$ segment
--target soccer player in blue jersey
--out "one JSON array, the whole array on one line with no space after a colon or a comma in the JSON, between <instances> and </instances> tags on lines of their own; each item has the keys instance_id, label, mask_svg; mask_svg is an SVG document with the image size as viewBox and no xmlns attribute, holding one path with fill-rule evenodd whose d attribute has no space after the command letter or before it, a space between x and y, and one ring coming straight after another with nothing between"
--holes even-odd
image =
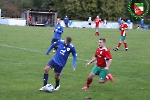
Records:
<instances>
[{"instance_id":1,"label":"soccer player in blue jersey","mask_svg":"<svg viewBox=\"0 0 150 100\"><path fill-rule=\"evenodd\" d=\"M57 20L57 25L56 25L54 30L53 31L54 35L51 41L51 45L55 42L56 42L61 39L61 35L63 34L63 28L60 24L61 20L59 17ZM59 46L55 46L53 52L57 52L56 51L58 47Z\"/></svg>"},{"instance_id":2,"label":"soccer player in blue jersey","mask_svg":"<svg viewBox=\"0 0 150 100\"><path fill-rule=\"evenodd\" d=\"M59 90L60 86L59 81L60 83L60 77L59 77L61 73L61 72L65 66L66 63L70 53L72 53L73 57L73 61L72 66L74 71L76 69L76 65L77 55L76 51L74 47L71 43L72 39L71 37L66 37L65 41L63 40L57 41L57 42L52 44L46 52L47 56L51 50L57 45L59 45L55 55L53 57L47 64L44 70L43 85L39 90L41 91L44 90L45 85L47 84L48 78L48 72L52 69L54 68L55 76L55 80L56 84L54 90Z\"/></svg>"}]
</instances>

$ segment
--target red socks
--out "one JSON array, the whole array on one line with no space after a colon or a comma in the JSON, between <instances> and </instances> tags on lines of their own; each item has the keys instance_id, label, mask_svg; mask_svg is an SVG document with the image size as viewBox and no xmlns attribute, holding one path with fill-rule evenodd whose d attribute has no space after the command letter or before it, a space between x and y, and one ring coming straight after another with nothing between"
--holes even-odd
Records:
<instances>
[{"instance_id":1,"label":"red socks","mask_svg":"<svg viewBox=\"0 0 150 100\"><path fill-rule=\"evenodd\" d=\"M110 78L107 76L106 77L104 81L104 83Z\"/></svg>"},{"instance_id":2,"label":"red socks","mask_svg":"<svg viewBox=\"0 0 150 100\"><path fill-rule=\"evenodd\" d=\"M121 42L119 42L117 47L119 48L121 46Z\"/></svg>"},{"instance_id":3,"label":"red socks","mask_svg":"<svg viewBox=\"0 0 150 100\"><path fill-rule=\"evenodd\" d=\"M86 82L87 86L91 86L89 85L91 84L93 79L87 78L87 84Z\"/></svg>"},{"instance_id":4,"label":"red socks","mask_svg":"<svg viewBox=\"0 0 150 100\"><path fill-rule=\"evenodd\" d=\"M127 44L128 43L124 43L125 50L127 47L128 49Z\"/></svg>"},{"instance_id":5,"label":"red socks","mask_svg":"<svg viewBox=\"0 0 150 100\"><path fill-rule=\"evenodd\" d=\"M97 31L96 30L95 35L99 35L99 32Z\"/></svg>"}]
</instances>

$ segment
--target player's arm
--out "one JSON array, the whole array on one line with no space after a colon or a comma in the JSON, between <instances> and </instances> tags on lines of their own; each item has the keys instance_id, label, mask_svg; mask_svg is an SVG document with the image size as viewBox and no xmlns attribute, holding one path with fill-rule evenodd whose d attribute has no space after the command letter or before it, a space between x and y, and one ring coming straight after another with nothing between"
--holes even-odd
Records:
<instances>
[{"instance_id":1,"label":"player's arm","mask_svg":"<svg viewBox=\"0 0 150 100\"><path fill-rule=\"evenodd\" d=\"M127 30L128 29L128 25L126 24L120 29L123 30Z\"/></svg>"},{"instance_id":2,"label":"player's arm","mask_svg":"<svg viewBox=\"0 0 150 100\"><path fill-rule=\"evenodd\" d=\"M92 63L96 61L96 57L95 56L85 65L88 66Z\"/></svg>"},{"instance_id":3,"label":"player's arm","mask_svg":"<svg viewBox=\"0 0 150 100\"><path fill-rule=\"evenodd\" d=\"M106 65L105 69L108 70L112 62L112 59L108 59L108 61Z\"/></svg>"},{"instance_id":4,"label":"player's arm","mask_svg":"<svg viewBox=\"0 0 150 100\"><path fill-rule=\"evenodd\" d=\"M59 30L56 31L60 34L63 34L63 27L61 25Z\"/></svg>"},{"instance_id":5,"label":"player's arm","mask_svg":"<svg viewBox=\"0 0 150 100\"><path fill-rule=\"evenodd\" d=\"M74 71L76 67L77 55L75 48L73 46L72 51L73 60L72 65Z\"/></svg>"},{"instance_id":6,"label":"player's arm","mask_svg":"<svg viewBox=\"0 0 150 100\"><path fill-rule=\"evenodd\" d=\"M55 42L50 46L46 52L47 56L53 48L59 44L59 41L58 41L56 42Z\"/></svg>"},{"instance_id":7,"label":"player's arm","mask_svg":"<svg viewBox=\"0 0 150 100\"><path fill-rule=\"evenodd\" d=\"M128 25L126 24L125 23L124 29L127 30L128 29Z\"/></svg>"},{"instance_id":8,"label":"player's arm","mask_svg":"<svg viewBox=\"0 0 150 100\"><path fill-rule=\"evenodd\" d=\"M112 57L110 51L108 51L110 50L106 51L105 55L106 54L107 63L105 69L108 70L112 62Z\"/></svg>"}]
</instances>

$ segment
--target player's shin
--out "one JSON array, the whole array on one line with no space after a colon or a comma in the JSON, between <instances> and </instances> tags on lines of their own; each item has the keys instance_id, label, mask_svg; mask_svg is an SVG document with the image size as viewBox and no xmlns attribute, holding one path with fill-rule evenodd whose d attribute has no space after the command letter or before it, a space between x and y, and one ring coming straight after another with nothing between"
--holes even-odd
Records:
<instances>
[{"instance_id":1,"label":"player's shin","mask_svg":"<svg viewBox=\"0 0 150 100\"><path fill-rule=\"evenodd\" d=\"M126 49L128 49L127 44L128 43L124 43L125 50Z\"/></svg>"},{"instance_id":2,"label":"player's shin","mask_svg":"<svg viewBox=\"0 0 150 100\"><path fill-rule=\"evenodd\" d=\"M119 42L117 46L117 50L121 45L121 42Z\"/></svg>"},{"instance_id":3,"label":"player's shin","mask_svg":"<svg viewBox=\"0 0 150 100\"><path fill-rule=\"evenodd\" d=\"M93 79L91 78L87 78L87 83L86 81L87 86L91 87L90 86L91 82L92 84Z\"/></svg>"},{"instance_id":4,"label":"player's shin","mask_svg":"<svg viewBox=\"0 0 150 100\"><path fill-rule=\"evenodd\" d=\"M55 87L56 89L59 85L60 79L55 79L55 83L56 83Z\"/></svg>"},{"instance_id":5,"label":"player's shin","mask_svg":"<svg viewBox=\"0 0 150 100\"><path fill-rule=\"evenodd\" d=\"M44 74L43 81L44 84L43 85L44 87L47 83L48 79L48 74Z\"/></svg>"}]
</instances>

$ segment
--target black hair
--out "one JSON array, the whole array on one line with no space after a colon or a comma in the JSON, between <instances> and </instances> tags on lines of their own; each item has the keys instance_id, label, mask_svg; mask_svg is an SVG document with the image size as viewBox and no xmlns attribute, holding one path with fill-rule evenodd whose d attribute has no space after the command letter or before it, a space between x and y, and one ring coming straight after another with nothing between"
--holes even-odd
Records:
<instances>
[{"instance_id":1,"label":"black hair","mask_svg":"<svg viewBox=\"0 0 150 100\"><path fill-rule=\"evenodd\" d=\"M67 38L66 36L66 39L67 43L71 43L72 39L72 38L68 36Z\"/></svg>"}]
</instances>

